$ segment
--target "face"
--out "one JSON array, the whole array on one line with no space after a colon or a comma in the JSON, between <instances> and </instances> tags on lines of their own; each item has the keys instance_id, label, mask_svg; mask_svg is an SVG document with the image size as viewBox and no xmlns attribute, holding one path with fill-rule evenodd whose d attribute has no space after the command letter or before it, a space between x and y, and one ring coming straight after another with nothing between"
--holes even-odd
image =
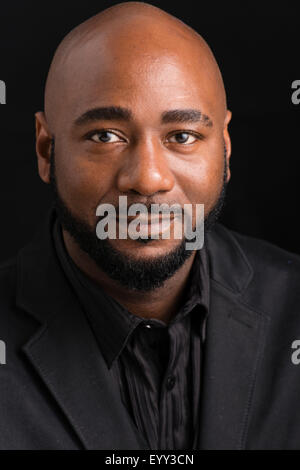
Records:
<instances>
[{"instance_id":1,"label":"face","mask_svg":"<svg viewBox=\"0 0 300 470\"><path fill-rule=\"evenodd\" d=\"M183 208L185 204L204 204L206 218L215 213L224 194L224 188L229 178L228 161L230 154L227 126L230 118L218 104L219 96L214 83L206 69L204 58L201 67L197 62L198 49L190 46L188 53L182 44L175 51L166 44L149 45L135 40L132 44L129 38L123 46L111 37L109 41L109 53L104 53L105 40L102 49L98 51L99 45L88 42L75 51L64 72L64 98L56 118L52 133L55 137L55 184L60 200L72 218L80 223L96 238L95 228L99 219L95 214L99 204L110 203L118 209L119 196L127 196L127 204L142 203L148 207L155 203L179 204ZM183 241L170 236L170 239L149 240L146 244L129 238L109 240L110 251L121 255L123 259L136 263L155 263L179 253L181 265L192 252L183 253ZM41 177L49 183L50 169L43 160L39 165Z\"/></svg>"}]
</instances>

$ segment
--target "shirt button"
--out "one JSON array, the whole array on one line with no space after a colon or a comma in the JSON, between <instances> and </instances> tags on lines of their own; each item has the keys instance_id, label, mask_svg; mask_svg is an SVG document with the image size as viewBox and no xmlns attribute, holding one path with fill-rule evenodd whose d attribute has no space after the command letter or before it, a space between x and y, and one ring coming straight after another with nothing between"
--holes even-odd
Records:
<instances>
[{"instance_id":1,"label":"shirt button","mask_svg":"<svg viewBox=\"0 0 300 470\"><path fill-rule=\"evenodd\" d=\"M151 328L151 325L146 323L145 326L147 328Z\"/></svg>"},{"instance_id":2,"label":"shirt button","mask_svg":"<svg viewBox=\"0 0 300 470\"><path fill-rule=\"evenodd\" d=\"M171 375L172 376L168 376L166 383L166 387L168 391L169 390L173 389L173 388L175 384L175 377Z\"/></svg>"}]
</instances>

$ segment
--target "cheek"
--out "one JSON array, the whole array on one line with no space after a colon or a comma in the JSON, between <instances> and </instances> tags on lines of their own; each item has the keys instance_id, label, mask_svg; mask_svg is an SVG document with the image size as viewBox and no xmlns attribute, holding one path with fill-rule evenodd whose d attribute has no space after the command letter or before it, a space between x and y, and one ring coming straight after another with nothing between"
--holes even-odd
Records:
<instances>
[{"instance_id":1,"label":"cheek","mask_svg":"<svg viewBox=\"0 0 300 470\"><path fill-rule=\"evenodd\" d=\"M223 153L219 151L218 153L200 157L197 161L189 162L179 177L187 199L193 204L204 204L205 208L205 213L209 212L214 205L220 194L223 185L224 167L224 158Z\"/></svg>"},{"instance_id":2,"label":"cheek","mask_svg":"<svg viewBox=\"0 0 300 470\"><path fill-rule=\"evenodd\" d=\"M113 173L108 167L97 162L91 161L85 158L76 157L72 156L72 159L62 159L56 169L57 183L59 193L65 203L73 214L92 225L96 222L96 209L111 187L113 179Z\"/></svg>"}]
</instances>

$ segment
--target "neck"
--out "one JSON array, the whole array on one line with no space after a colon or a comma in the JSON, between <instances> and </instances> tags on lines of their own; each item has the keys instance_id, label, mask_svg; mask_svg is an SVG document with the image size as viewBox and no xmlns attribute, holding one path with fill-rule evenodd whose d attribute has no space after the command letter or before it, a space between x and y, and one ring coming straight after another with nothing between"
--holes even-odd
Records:
<instances>
[{"instance_id":1,"label":"neck","mask_svg":"<svg viewBox=\"0 0 300 470\"><path fill-rule=\"evenodd\" d=\"M101 287L105 292L116 300L123 306L132 313L143 318L153 318L161 320L167 323L173 318L182 304L186 289L190 272L196 252L194 252L170 279L166 280L162 287L153 290L149 292L140 292L130 290L111 278L103 272L92 258L82 250L68 232L63 229L63 237L66 248L73 261L84 274Z\"/></svg>"}]
</instances>

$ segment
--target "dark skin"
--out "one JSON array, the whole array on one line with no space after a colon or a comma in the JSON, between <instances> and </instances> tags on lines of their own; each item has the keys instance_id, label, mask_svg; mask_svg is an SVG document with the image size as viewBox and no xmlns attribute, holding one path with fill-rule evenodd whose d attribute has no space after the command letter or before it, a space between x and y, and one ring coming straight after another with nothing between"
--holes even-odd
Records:
<instances>
[{"instance_id":1,"label":"dark skin","mask_svg":"<svg viewBox=\"0 0 300 470\"><path fill-rule=\"evenodd\" d=\"M208 46L198 34L178 20L155 7L141 3L129 2L112 7L81 25L71 32L58 48L48 75L45 96L45 112L36 112L36 147L40 178L49 184L51 138L55 137L57 187L61 197L72 213L94 227L97 221L95 210L100 203L118 204L118 196L127 195L129 207L132 203L189 204L204 203L205 215L212 209L221 191L224 167L224 142L227 150L228 181L230 177L229 164L231 147L228 129L231 113L227 108L224 87L218 67ZM146 293L129 291L107 276L86 253L81 250L69 233L63 230L64 241L68 252L80 269L133 314L147 318L156 318L168 323L177 311L183 299L195 253L182 266L161 288ZM153 258L174 249L181 241L172 237L141 244L134 240L111 240L111 244L121 251L135 257ZM90 109L110 106L126 108L132 117L108 116L75 124L76 120ZM187 113L181 113L179 118L162 122L163 113L175 110L201 110L201 116L187 119Z\"/></svg>"}]
</instances>

